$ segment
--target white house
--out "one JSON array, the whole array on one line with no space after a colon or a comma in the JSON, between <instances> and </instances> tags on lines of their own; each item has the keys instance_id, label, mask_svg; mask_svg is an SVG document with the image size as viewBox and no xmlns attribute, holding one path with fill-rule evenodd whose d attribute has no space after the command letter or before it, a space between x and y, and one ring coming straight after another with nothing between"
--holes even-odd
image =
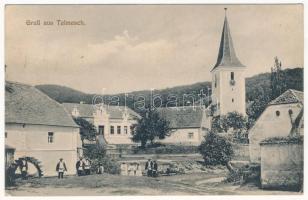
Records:
<instances>
[{"instance_id":1,"label":"white house","mask_svg":"<svg viewBox=\"0 0 308 200\"><path fill-rule=\"evenodd\" d=\"M157 110L160 116L171 123L169 125L171 129L171 135L160 141L162 143L166 144L189 145L200 145L210 126L211 119L208 114L208 111L199 106L186 106L182 107L168 107L158 108Z\"/></svg>"},{"instance_id":2,"label":"white house","mask_svg":"<svg viewBox=\"0 0 308 200\"><path fill-rule=\"evenodd\" d=\"M303 92L298 91L290 89L281 95L269 103L269 104L265 110L257 120L254 126L249 130L250 152L250 158L251 162L260 163L260 142L268 138L277 137L287 137L295 131L292 129L299 129L295 132L297 132L303 136L303 129L304 125L303 120L304 120L303 113ZM292 122L294 122L295 127L292 127Z\"/></svg>"},{"instance_id":3,"label":"white house","mask_svg":"<svg viewBox=\"0 0 308 200\"><path fill-rule=\"evenodd\" d=\"M99 135L103 135L108 145L109 144L133 144L132 139L131 141L132 135L132 129L134 125L141 116L135 112L128 107L120 106L99 105L83 104L67 103L63 103L63 105L68 112L74 117L80 117L85 119L94 125L97 129Z\"/></svg>"},{"instance_id":4,"label":"white house","mask_svg":"<svg viewBox=\"0 0 308 200\"><path fill-rule=\"evenodd\" d=\"M44 176L53 176L57 174L56 169L56 165L60 158L63 158L66 163L67 169L68 170L66 174L75 174L75 164L77 160L79 147L81 149L81 142L79 132L79 128L74 122L70 116L65 110L62 105L51 99L34 87L25 84L9 82L6 82L5 89L5 144L15 149L14 160L25 156L34 158L41 162L41 164ZM29 173L34 173L34 167L29 164Z\"/></svg>"},{"instance_id":5,"label":"white house","mask_svg":"<svg viewBox=\"0 0 308 200\"><path fill-rule=\"evenodd\" d=\"M212 70L211 69L212 77L212 105L214 105L216 111L213 115L224 115L230 112L236 111L246 116L245 95L245 72L246 68L239 60L236 55L233 45L232 39L229 28L227 17L225 17L221 38L217 61Z\"/></svg>"}]
</instances>

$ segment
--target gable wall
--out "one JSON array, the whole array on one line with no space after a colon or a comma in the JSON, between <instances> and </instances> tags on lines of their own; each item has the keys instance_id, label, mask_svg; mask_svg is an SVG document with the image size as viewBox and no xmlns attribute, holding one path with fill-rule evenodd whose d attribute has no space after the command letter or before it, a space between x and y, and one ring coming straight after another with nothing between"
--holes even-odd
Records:
<instances>
[{"instance_id":1,"label":"gable wall","mask_svg":"<svg viewBox=\"0 0 308 200\"><path fill-rule=\"evenodd\" d=\"M293 112L294 120L299 113L301 109L302 105L300 104L281 104L279 105L274 105L268 106L256 122L254 126L249 130L250 155L250 160L253 162L260 162L260 147L259 143L267 138L274 137L285 137L289 135L292 125L290 121L289 110L290 108ZM276 111L280 112L280 116L276 116Z\"/></svg>"}]
</instances>

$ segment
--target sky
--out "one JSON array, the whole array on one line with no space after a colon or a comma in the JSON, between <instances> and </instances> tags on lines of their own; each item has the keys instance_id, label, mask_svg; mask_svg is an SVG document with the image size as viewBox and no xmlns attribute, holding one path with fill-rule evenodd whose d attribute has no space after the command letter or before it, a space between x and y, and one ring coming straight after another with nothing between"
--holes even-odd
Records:
<instances>
[{"instance_id":1,"label":"sky","mask_svg":"<svg viewBox=\"0 0 308 200\"><path fill-rule=\"evenodd\" d=\"M296 5L7 5L5 9L5 46L6 80L25 83L33 85L42 84L54 84L67 86L88 93L106 93L110 94L148 89L159 89L211 80L211 70L216 62L225 13L223 8L228 6L227 15L234 46L238 58L247 68L246 77L269 71L273 65L275 55L281 60L283 68L303 67L304 53L303 5ZM74 25L58 26L56 20L78 21L82 20L85 25ZM40 19L41 25L27 25L27 20L35 21ZM53 21L55 25L45 26L41 24L45 21Z\"/></svg>"}]
</instances>

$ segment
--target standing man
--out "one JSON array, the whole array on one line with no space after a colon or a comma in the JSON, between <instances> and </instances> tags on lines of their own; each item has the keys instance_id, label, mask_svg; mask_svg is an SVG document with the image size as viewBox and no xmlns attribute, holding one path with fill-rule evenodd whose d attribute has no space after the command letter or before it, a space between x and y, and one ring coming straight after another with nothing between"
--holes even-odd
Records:
<instances>
[{"instance_id":1,"label":"standing man","mask_svg":"<svg viewBox=\"0 0 308 200\"><path fill-rule=\"evenodd\" d=\"M79 161L77 161L76 165L76 169L78 176L82 176L83 175L84 167L84 162L82 161L82 157L80 157Z\"/></svg>"},{"instance_id":2,"label":"standing man","mask_svg":"<svg viewBox=\"0 0 308 200\"><path fill-rule=\"evenodd\" d=\"M156 159L153 164L153 177L157 177L158 173L158 165L156 161Z\"/></svg>"},{"instance_id":3,"label":"standing man","mask_svg":"<svg viewBox=\"0 0 308 200\"><path fill-rule=\"evenodd\" d=\"M150 177L152 176L153 163L150 158L149 160L148 158L148 160L145 166L145 170L147 170L147 176Z\"/></svg>"},{"instance_id":4,"label":"standing man","mask_svg":"<svg viewBox=\"0 0 308 200\"><path fill-rule=\"evenodd\" d=\"M66 165L64 161L63 162L63 158L60 158L60 160L57 165L56 168L57 173L58 171L58 179L63 179L63 175L65 171L67 171Z\"/></svg>"},{"instance_id":5,"label":"standing man","mask_svg":"<svg viewBox=\"0 0 308 200\"><path fill-rule=\"evenodd\" d=\"M26 180L27 178L28 164L26 160L25 159L21 159L21 169L22 179Z\"/></svg>"},{"instance_id":6,"label":"standing man","mask_svg":"<svg viewBox=\"0 0 308 200\"><path fill-rule=\"evenodd\" d=\"M86 175L90 175L91 164L89 160L90 159L86 159L84 163L84 170Z\"/></svg>"},{"instance_id":7,"label":"standing man","mask_svg":"<svg viewBox=\"0 0 308 200\"><path fill-rule=\"evenodd\" d=\"M100 162L99 165L97 169L97 174L103 174L104 172L104 168L102 164Z\"/></svg>"}]
</instances>

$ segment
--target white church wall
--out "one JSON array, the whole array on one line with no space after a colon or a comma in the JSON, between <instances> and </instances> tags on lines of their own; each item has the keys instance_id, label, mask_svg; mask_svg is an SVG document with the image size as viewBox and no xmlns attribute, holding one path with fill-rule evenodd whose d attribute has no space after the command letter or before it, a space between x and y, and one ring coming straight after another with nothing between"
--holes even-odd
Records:
<instances>
[{"instance_id":1,"label":"white church wall","mask_svg":"<svg viewBox=\"0 0 308 200\"><path fill-rule=\"evenodd\" d=\"M236 111L246 116L245 96L246 92L245 91L245 72L243 67L230 67L220 67L216 69L212 72L215 78L215 74L217 78L217 85L215 89L215 79L214 77L212 85L214 85L213 92L213 102L219 103L218 112L217 114L224 115L230 112ZM230 84L231 78L231 72L234 72L234 85Z\"/></svg>"}]
</instances>

